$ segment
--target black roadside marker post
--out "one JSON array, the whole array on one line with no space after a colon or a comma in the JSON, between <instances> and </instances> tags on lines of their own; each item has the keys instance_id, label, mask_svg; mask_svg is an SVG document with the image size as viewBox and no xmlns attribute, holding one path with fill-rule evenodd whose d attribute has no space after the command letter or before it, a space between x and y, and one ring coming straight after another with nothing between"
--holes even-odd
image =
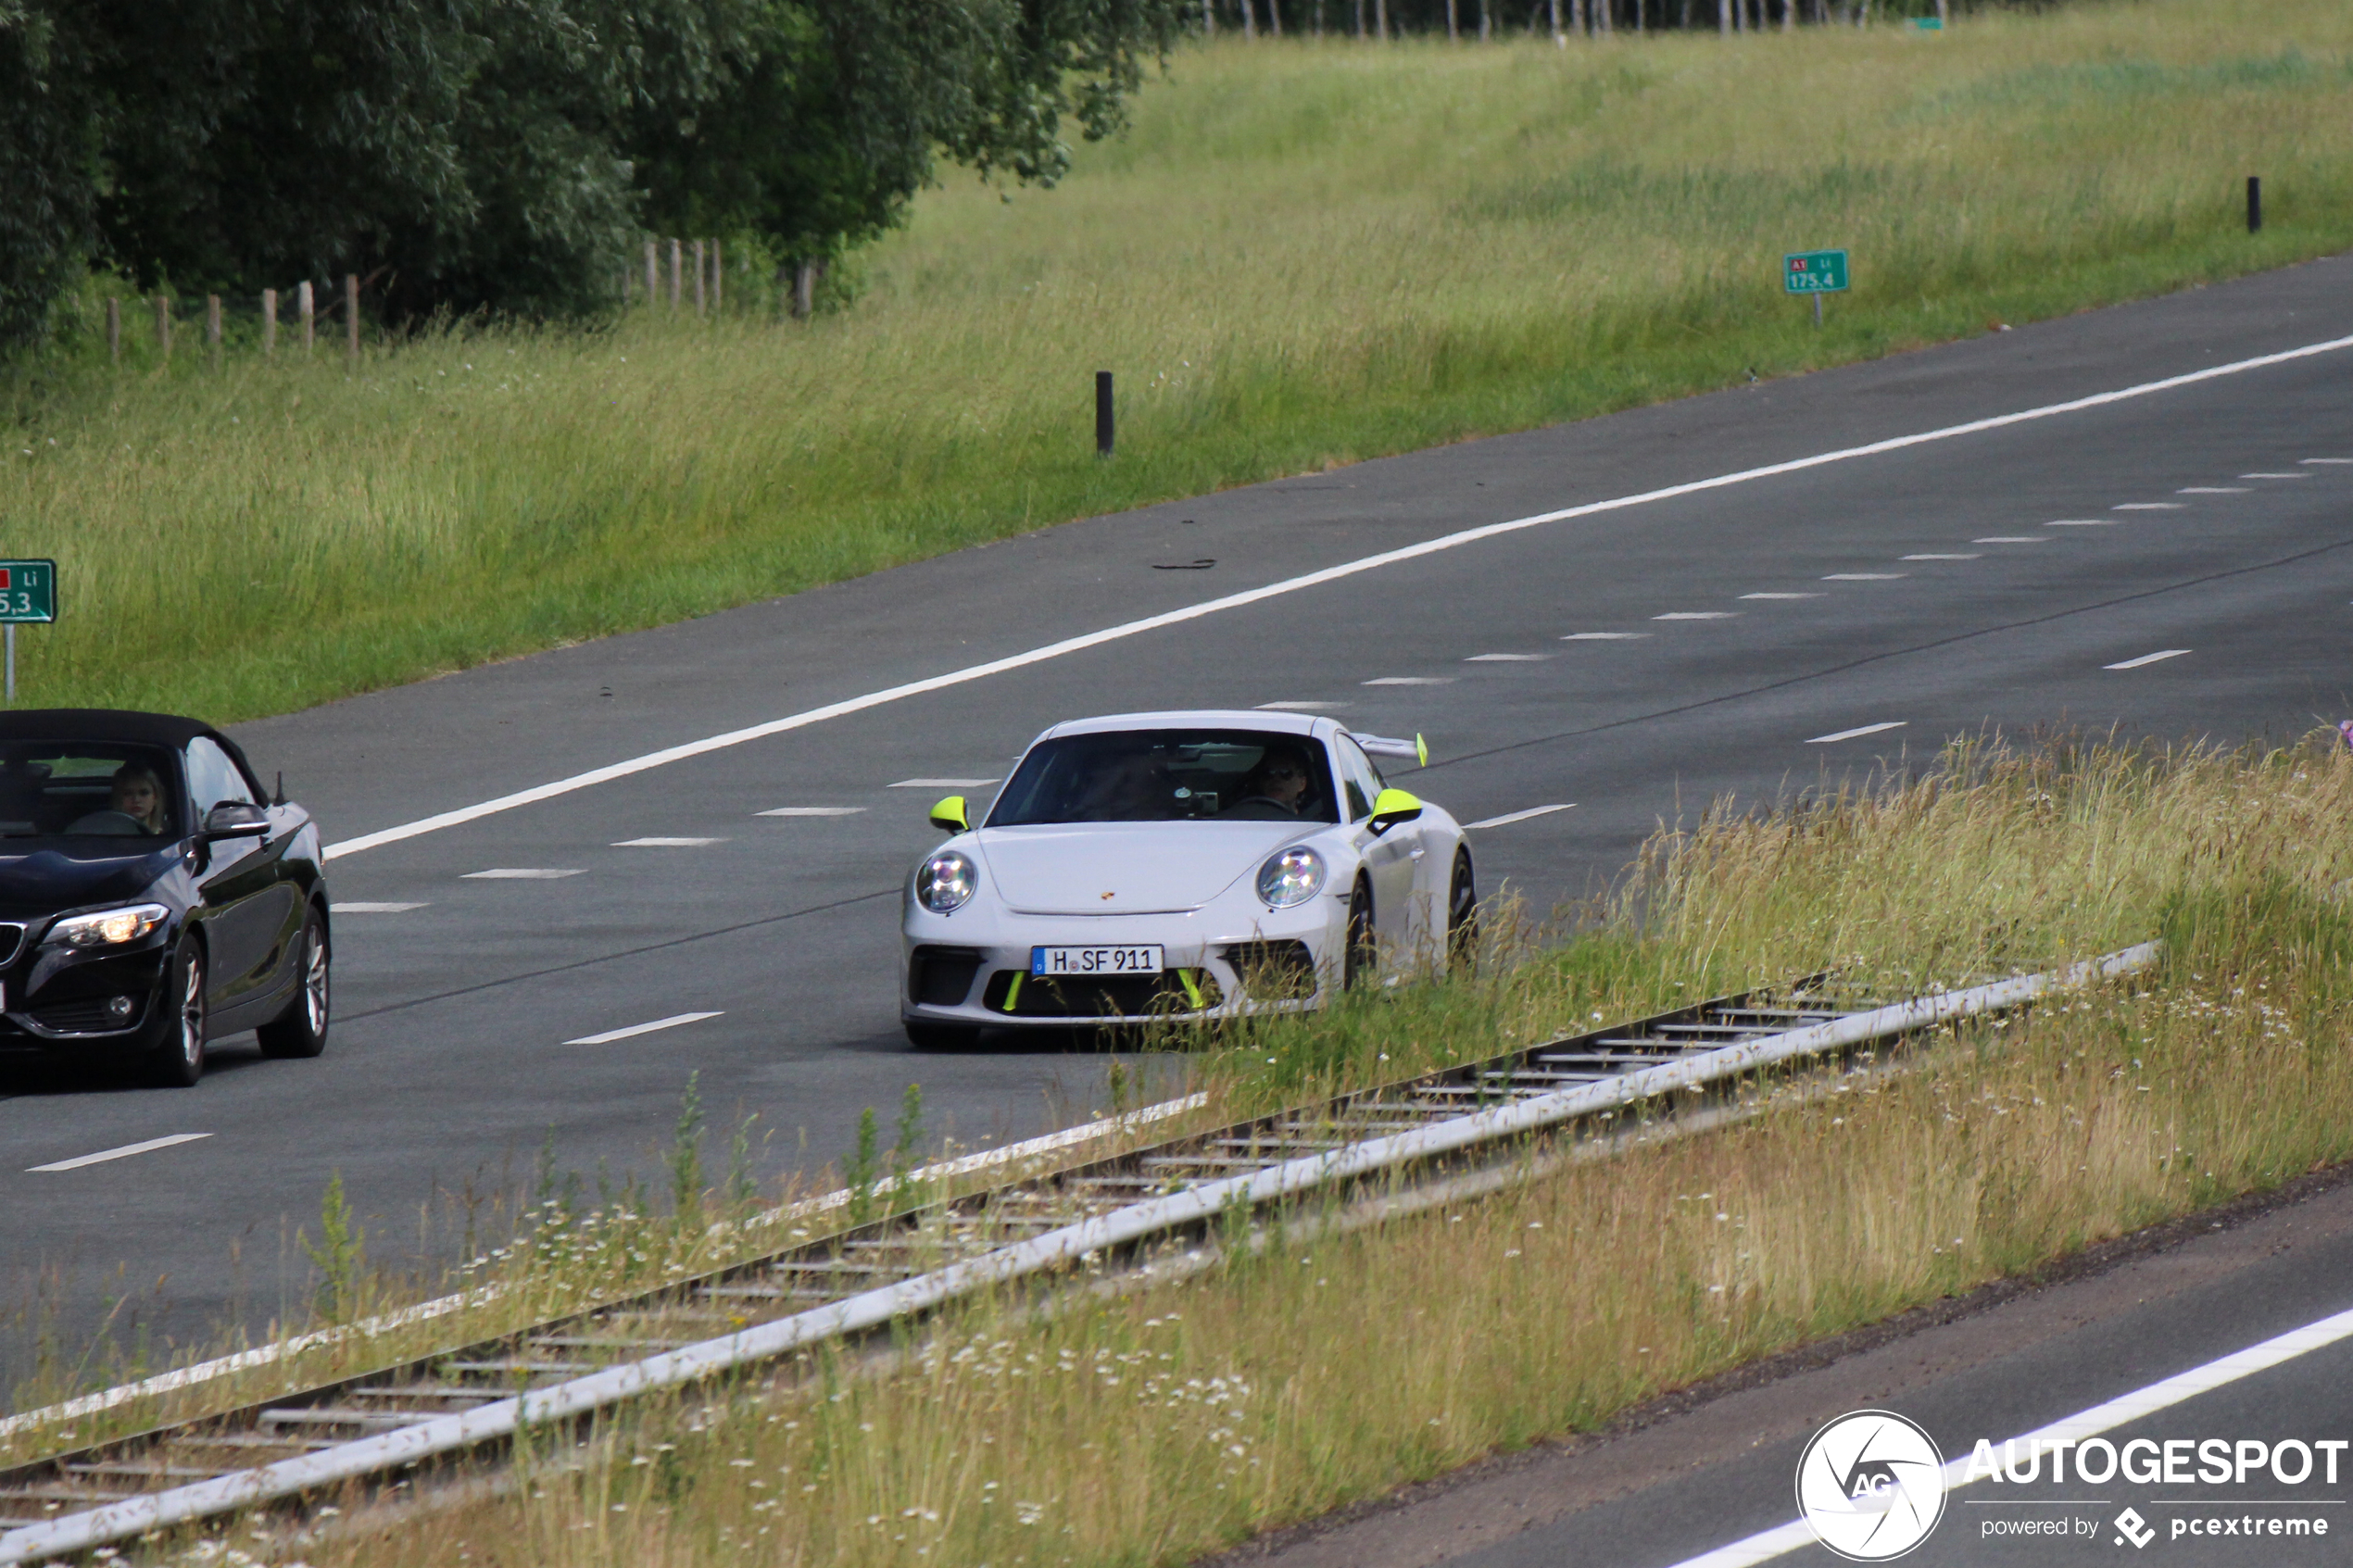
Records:
<instances>
[{"instance_id":1,"label":"black roadside marker post","mask_svg":"<svg viewBox=\"0 0 2353 1568\"><path fill-rule=\"evenodd\" d=\"M2249 176L2246 181L2246 230L2251 233L2259 232L2262 226L2260 189L2260 181L2259 176Z\"/></svg>"},{"instance_id":2,"label":"black roadside marker post","mask_svg":"<svg viewBox=\"0 0 2353 1568\"><path fill-rule=\"evenodd\" d=\"M1114 442L1113 372L1101 370L1095 374L1096 406L1096 442L1099 457L1107 458L1114 455Z\"/></svg>"}]
</instances>

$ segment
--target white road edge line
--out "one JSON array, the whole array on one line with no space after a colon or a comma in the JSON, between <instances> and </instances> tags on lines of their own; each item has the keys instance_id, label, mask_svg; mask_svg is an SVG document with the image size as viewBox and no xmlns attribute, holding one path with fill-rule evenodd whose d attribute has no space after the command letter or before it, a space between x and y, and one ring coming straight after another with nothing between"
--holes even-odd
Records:
<instances>
[{"instance_id":1,"label":"white road edge line","mask_svg":"<svg viewBox=\"0 0 2353 1568\"><path fill-rule=\"evenodd\" d=\"M865 807L804 807L777 808L756 812L756 816L767 818L815 818L837 817L861 813L866 810Z\"/></svg>"},{"instance_id":2,"label":"white road edge line","mask_svg":"<svg viewBox=\"0 0 2353 1568\"><path fill-rule=\"evenodd\" d=\"M393 914L408 912L429 906L429 901L353 901L330 903L330 914Z\"/></svg>"},{"instance_id":3,"label":"white road edge line","mask_svg":"<svg viewBox=\"0 0 2353 1568\"><path fill-rule=\"evenodd\" d=\"M2334 1315L2143 1387L2009 1440L2020 1445L2087 1439L2353 1336L2353 1311ZM1801 1519L1683 1561L1674 1568L1748 1568L1815 1543L1817 1537ZM1964 1458L1947 1461L1941 1474L1947 1491L1957 1489L1965 1481L1969 1460Z\"/></svg>"},{"instance_id":4,"label":"white road edge line","mask_svg":"<svg viewBox=\"0 0 2353 1568\"><path fill-rule=\"evenodd\" d=\"M0 1418L0 1439L22 1431L69 1421L283 1361L309 1350L372 1337L493 1302L497 1292L484 1289L454 1294L345 1325L315 1331L79 1397L53 1405ZM1208 1097L1197 1092L1179 1098L919 1168L910 1177L916 1182L937 1181L1020 1162L1145 1127L1202 1108ZM777 1209L747 1223L747 1228L765 1228L848 1206L854 1195L847 1188Z\"/></svg>"},{"instance_id":5,"label":"white road edge line","mask_svg":"<svg viewBox=\"0 0 2353 1568\"><path fill-rule=\"evenodd\" d=\"M1878 722L1809 738L1806 743L1811 745L1829 744L1906 726L1909 721L1894 721Z\"/></svg>"},{"instance_id":6,"label":"white road edge line","mask_svg":"<svg viewBox=\"0 0 2353 1568\"><path fill-rule=\"evenodd\" d=\"M2129 671L2188 654L2194 650L2176 648L2158 651L2125 660L2102 666L2106 671Z\"/></svg>"},{"instance_id":7,"label":"white road edge line","mask_svg":"<svg viewBox=\"0 0 2353 1568\"><path fill-rule=\"evenodd\" d=\"M648 753L487 800L330 844L323 853L333 859L396 843L702 755L1056 659L1151 632L1485 540L1564 521L1620 510L2123 402L2352 347L2353 336L2346 336L2061 402L1508 521L1482 525L1043 646L1023 652Z\"/></svg>"},{"instance_id":8,"label":"white road edge line","mask_svg":"<svg viewBox=\"0 0 2353 1568\"><path fill-rule=\"evenodd\" d=\"M709 1010L682 1013L646 1022L564 1041L565 1045L593 1046L610 1043L694 1022L723 1016L724 1011Z\"/></svg>"},{"instance_id":9,"label":"white road edge line","mask_svg":"<svg viewBox=\"0 0 2353 1568\"><path fill-rule=\"evenodd\" d=\"M27 1169L27 1173L62 1173L214 1136L208 1133L170 1135Z\"/></svg>"},{"instance_id":10,"label":"white road edge line","mask_svg":"<svg viewBox=\"0 0 2353 1568\"><path fill-rule=\"evenodd\" d=\"M1463 831L1474 831L1506 825L1572 809L1576 803L1560 803L1536 807L1462 824Z\"/></svg>"}]
</instances>

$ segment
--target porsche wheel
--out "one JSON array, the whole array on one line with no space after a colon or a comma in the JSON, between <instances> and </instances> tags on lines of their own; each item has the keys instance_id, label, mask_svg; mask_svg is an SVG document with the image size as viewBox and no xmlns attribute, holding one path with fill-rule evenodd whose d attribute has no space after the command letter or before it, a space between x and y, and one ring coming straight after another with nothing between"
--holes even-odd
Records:
<instances>
[{"instance_id":1,"label":"porsche wheel","mask_svg":"<svg viewBox=\"0 0 2353 1568\"><path fill-rule=\"evenodd\" d=\"M906 1021L903 1027L910 1045L919 1050L940 1051L968 1050L978 1045L981 1030L973 1026Z\"/></svg>"},{"instance_id":2,"label":"porsche wheel","mask_svg":"<svg viewBox=\"0 0 2353 1568\"><path fill-rule=\"evenodd\" d=\"M330 947L323 922L315 908L309 911L299 937L296 957L297 990L280 1017L259 1025L255 1033L263 1055L282 1059L314 1058L325 1048L330 1017Z\"/></svg>"},{"instance_id":3,"label":"porsche wheel","mask_svg":"<svg viewBox=\"0 0 2353 1568\"><path fill-rule=\"evenodd\" d=\"M1479 930L1478 900L1472 860L1466 848L1458 847L1452 868L1447 905L1447 937L1450 966L1466 971L1476 964Z\"/></svg>"},{"instance_id":4,"label":"porsche wheel","mask_svg":"<svg viewBox=\"0 0 2353 1568\"><path fill-rule=\"evenodd\" d=\"M206 1032L208 1022L205 961L202 947L192 937L183 937L168 969L165 994L166 1013L150 1063L151 1077L160 1086L192 1087L202 1078L206 1063Z\"/></svg>"},{"instance_id":5,"label":"porsche wheel","mask_svg":"<svg viewBox=\"0 0 2353 1568\"><path fill-rule=\"evenodd\" d=\"M1375 943L1375 913L1372 890L1368 882L1360 877L1352 890L1349 906L1342 972L1342 989L1353 988L1374 975L1378 962Z\"/></svg>"}]
</instances>

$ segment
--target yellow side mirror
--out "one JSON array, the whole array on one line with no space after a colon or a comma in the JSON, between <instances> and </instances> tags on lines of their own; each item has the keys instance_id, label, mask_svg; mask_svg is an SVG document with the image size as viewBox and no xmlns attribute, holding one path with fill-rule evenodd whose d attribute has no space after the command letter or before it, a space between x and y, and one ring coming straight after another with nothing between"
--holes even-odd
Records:
<instances>
[{"instance_id":1,"label":"yellow side mirror","mask_svg":"<svg viewBox=\"0 0 2353 1568\"><path fill-rule=\"evenodd\" d=\"M959 796L950 796L943 798L931 809L929 819L931 824L944 832L952 834L969 831L965 797Z\"/></svg>"},{"instance_id":2,"label":"yellow side mirror","mask_svg":"<svg viewBox=\"0 0 2353 1568\"><path fill-rule=\"evenodd\" d=\"M1378 837L1397 824L1416 820L1423 814L1424 805L1417 797L1403 790L1391 787L1382 789L1374 803L1374 809L1368 820L1368 828Z\"/></svg>"}]
</instances>

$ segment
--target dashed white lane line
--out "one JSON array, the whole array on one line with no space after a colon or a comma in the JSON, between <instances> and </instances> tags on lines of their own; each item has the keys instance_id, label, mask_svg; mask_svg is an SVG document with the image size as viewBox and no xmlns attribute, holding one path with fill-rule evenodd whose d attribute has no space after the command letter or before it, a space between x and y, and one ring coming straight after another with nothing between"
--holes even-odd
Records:
<instances>
[{"instance_id":1,"label":"dashed white lane line","mask_svg":"<svg viewBox=\"0 0 2353 1568\"><path fill-rule=\"evenodd\" d=\"M2176 494L2190 495L2234 495L2250 493L2248 486L2190 486L2177 489Z\"/></svg>"},{"instance_id":2,"label":"dashed white lane line","mask_svg":"<svg viewBox=\"0 0 2353 1568\"><path fill-rule=\"evenodd\" d=\"M1874 582L1897 580L1908 575L1902 573L1884 573L1856 572L1827 574L1820 580L1839 582Z\"/></svg>"},{"instance_id":3,"label":"dashed white lane line","mask_svg":"<svg viewBox=\"0 0 2353 1568\"><path fill-rule=\"evenodd\" d=\"M1300 700L1296 701L1275 701L1255 705L1256 710L1317 712L1340 709L1350 705L1341 702Z\"/></svg>"},{"instance_id":4,"label":"dashed white lane line","mask_svg":"<svg viewBox=\"0 0 2353 1568\"><path fill-rule=\"evenodd\" d=\"M493 868L463 874L465 880L555 880L584 874L583 871L574 869L507 868Z\"/></svg>"},{"instance_id":5,"label":"dashed white lane line","mask_svg":"<svg viewBox=\"0 0 2353 1568\"><path fill-rule=\"evenodd\" d=\"M1694 611L1691 612L1668 612L1652 616L1653 621L1708 621L1735 617L1739 612L1730 611Z\"/></svg>"},{"instance_id":6,"label":"dashed white lane line","mask_svg":"<svg viewBox=\"0 0 2353 1568\"><path fill-rule=\"evenodd\" d=\"M172 1135L119 1147L74 1158L29 1168L27 1173L62 1173L211 1137L211 1133Z\"/></svg>"},{"instance_id":7,"label":"dashed white lane line","mask_svg":"<svg viewBox=\"0 0 2353 1568\"><path fill-rule=\"evenodd\" d=\"M1524 653L1491 653L1468 657L1465 662L1525 662L1542 661L1554 657L1548 654Z\"/></svg>"},{"instance_id":8,"label":"dashed white lane line","mask_svg":"<svg viewBox=\"0 0 2353 1568\"><path fill-rule=\"evenodd\" d=\"M1743 600L1759 600L1779 601L1808 599L1824 596L1817 592L1756 592L1741 595Z\"/></svg>"},{"instance_id":9,"label":"dashed white lane line","mask_svg":"<svg viewBox=\"0 0 2353 1568\"><path fill-rule=\"evenodd\" d=\"M2310 476L2299 472L2283 471L2281 472L2255 472L2244 473L2236 477L2244 479L2265 480L2301 480Z\"/></svg>"},{"instance_id":10,"label":"dashed white lane line","mask_svg":"<svg viewBox=\"0 0 2353 1568\"><path fill-rule=\"evenodd\" d=\"M1810 738L1806 744L1830 744L1903 727L1909 721L1896 721L1869 724Z\"/></svg>"},{"instance_id":11,"label":"dashed white lane line","mask_svg":"<svg viewBox=\"0 0 2353 1568\"><path fill-rule=\"evenodd\" d=\"M859 806L795 806L772 809L757 812L756 816L767 818L831 818L862 813L868 809Z\"/></svg>"},{"instance_id":12,"label":"dashed white lane line","mask_svg":"<svg viewBox=\"0 0 2353 1568\"><path fill-rule=\"evenodd\" d=\"M890 788L937 788L981 787L1000 782L995 778L916 777L895 782L887 786Z\"/></svg>"},{"instance_id":13,"label":"dashed white lane line","mask_svg":"<svg viewBox=\"0 0 2353 1568\"><path fill-rule=\"evenodd\" d=\"M1653 635L1647 633L1634 632L1581 632L1563 635L1559 640L1568 641L1599 640L1608 641L1642 639Z\"/></svg>"},{"instance_id":14,"label":"dashed white lane line","mask_svg":"<svg viewBox=\"0 0 2353 1568\"><path fill-rule=\"evenodd\" d=\"M2124 511L2178 509L2184 509L2184 503L2149 502L2118 504L2112 507L2110 510Z\"/></svg>"},{"instance_id":15,"label":"dashed white lane line","mask_svg":"<svg viewBox=\"0 0 2353 1568\"><path fill-rule=\"evenodd\" d=\"M2045 527L2100 527L2116 525L2120 520L2111 519L2097 519L2094 520L2072 519L2069 520L2057 520L2044 523Z\"/></svg>"},{"instance_id":16,"label":"dashed white lane line","mask_svg":"<svg viewBox=\"0 0 2353 1568\"><path fill-rule=\"evenodd\" d=\"M1479 821L1462 824L1463 831L1476 831L1506 825L1572 809L1576 803L1560 803L1536 807Z\"/></svg>"},{"instance_id":17,"label":"dashed white lane line","mask_svg":"<svg viewBox=\"0 0 2353 1568\"><path fill-rule=\"evenodd\" d=\"M1452 677L1379 677L1360 683L1365 686L1431 686L1452 683Z\"/></svg>"},{"instance_id":18,"label":"dashed white lane line","mask_svg":"<svg viewBox=\"0 0 2353 1568\"><path fill-rule=\"evenodd\" d=\"M2194 650L2177 648L2158 651L2125 660L2102 666L2107 671L2129 671L2188 654Z\"/></svg>"},{"instance_id":19,"label":"dashed white lane line","mask_svg":"<svg viewBox=\"0 0 2353 1568\"><path fill-rule=\"evenodd\" d=\"M330 914L397 914L429 907L429 901L354 901L330 903Z\"/></svg>"},{"instance_id":20,"label":"dashed white lane line","mask_svg":"<svg viewBox=\"0 0 2353 1568\"><path fill-rule=\"evenodd\" d=\"M2048 536L1988 536L1971 540L1972 543L1992 545L2032 544L2048 542Z\"/></svg>"},{"instance_id":21,"label":"dashed white lane line","mask_svg":"<svg viewBox=\"0 0 2353 1568\"><path fill-rule=\"evenodd\" d=\"M2066 400L1472 527L1024 650L1005 657L868 692L819 707L672 746L487 799L340 840L325 847L326 858L334 859L430 834L698 757L1102 646L1137 636L1484 542L1576 519L1599 516L2145 398L2353 347L2353 334L2321 341Z\"/></svg>"},{"instance_id":22,"label":"dashed white lane line","mask_svg":"<svg viewBox=\"0 0 2353 1568\"><path fill-rule=\"evenodd\" d=\"M2353 458L2309 458L2299 461L2308 465L2353 465Z\"/></svg>"},{"instance_id":23,"label":"dashed white lane line","mask_svg":"<svg viewBox=\"0 0 2353 1568\"><path fill-rule=\"evenodd\" d=\"M702 847L728 842L722 837L664 836L645 836L623 841L615 841L610 847L651 847L673 848Z\"/></svg>"},{"instance_id":24,"label":"dashed white lane line","mask_svg":"<svg viewBox=\"0 0 2353 1568\"><path fill-rule=\"evenodd\" d=\"M687 1012L602 1033L563 1041L567 1045L602 1045L722 1016L722 1010Z\"/></svg>"},{"instance_id":25,"label":"dashed white lane line","mask_svg":"<svg viewBox=\"0 0 2353 1568\"><path fill-rule=\"evenodd\" d=\"M1982 555L1972 553L1917 553L1899 558L1905 561L1933 561L1947 560L1961 561L1981 559Z\"/></svg>"}]
</instances>

